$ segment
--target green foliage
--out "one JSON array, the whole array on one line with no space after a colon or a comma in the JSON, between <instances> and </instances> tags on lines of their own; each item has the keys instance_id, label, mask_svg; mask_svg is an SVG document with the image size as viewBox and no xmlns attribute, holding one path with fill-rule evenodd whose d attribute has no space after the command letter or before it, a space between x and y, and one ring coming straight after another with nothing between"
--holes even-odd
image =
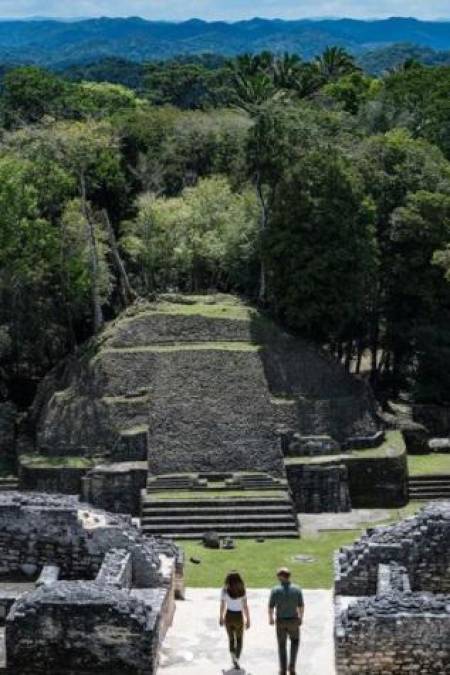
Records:
<instances>
[{"instance_id":1,"label":"green foliage","mask_svg":"<svg viewBox=\"0 0 450 675\"><path fill-rule=\"evenodd\" d=\"M100 118L138 107L141 103L132 90L120 84L107 83L103 82L83 82L78 85L71 88L71 93L66 98L66 107L68 114L72 117L98 117Z\"/></svg>"},{"instance_id":2,"label":"green foliage","mask_svg":"<svg viewBox=\"0 0 450 675\"><path fill-rule=\"evenodd\" d=\"M341 104L344 110L352 114L357 114L362 104L374 97L379 89L379 83L359 72L354 72L348 75L345 75L334 82L328 84L322 89L324 96L329 96Z\"/></svg>"},{"instance_id":3,"label":"green foliage","mask_svg":"<svg viewBox=\"0 0 450 675\"><path fill-rule=\"evenodd\" d=\"M377 247L373 229L374 209L370 201L364 198L362 181L346 159L333 147L324 148L307 153L285 173L277 191L265 249L271 276L271 285L275 305L291 326L321 341L336 340L352 333L364 319L366 299L370 291L377 265Z\"/></svg>"},{"instance_id":4,"label":"green foliage","mask_svg":"<svg viewBox=\"0 0 450 675\"><path fill-rule=\"evenodd\" d=\"M210 69L199 63L181 63L174 60L166 64L162 63L147 66L147 74L145 80L145 92L149 101L156 105L173 105L181 109L204 109L212 106L225 105L230 101L231 95L230 77L226 69Z\"/></svg>"},{"instance_id":5,"label":"green foliage","mask_svg":"<svg viewBox=\"0 0 450 675\"><path fill-rule=\"evenodd\" d=\"M64 114L64 99L68 87L61 78L43 69L33 66L24 66L8 72L4 78L2 104L5 123L9 126L37 121L46 115L56 116Z\"/></svg>"},{"instance_id":6,"label":"green foliage","mask_svg":"<svg viewBox=\"0 0 450 675\"><path fill-rule=\"evenodd\" d=\"M450 102L448 94L450 87L450 66L431 68L412 63L410 67L404 68L387 76L383 82L383 88L380 99L383 110L390 112L392 120L391 124L407 127L414 135L422 137L441 148L448 158L450 155Z\"/></svg>"},{"instance_id":7,"label":"green foliage","mask_svg":"<svg viewBox=\"0 0 450 675\"><path fill-rule=\"evenodd\" d=\"M252 282L248 277L255 251L255 236L257 209L252 192L233 193L226 178L215 177L201 180L195 188L186 188L178 198L157 198L150 194L140 197L137 219L126 227L126 233L122 240L122 245L137 266L138 282L145 292L172 287L195 291L207 287L226 288L250 287Z\"/></svg>"}]
</instances>

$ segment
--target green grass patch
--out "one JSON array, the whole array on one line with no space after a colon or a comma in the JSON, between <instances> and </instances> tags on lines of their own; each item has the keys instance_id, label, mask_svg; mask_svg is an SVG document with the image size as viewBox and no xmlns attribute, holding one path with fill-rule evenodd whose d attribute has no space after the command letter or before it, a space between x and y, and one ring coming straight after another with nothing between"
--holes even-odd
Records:
<instances>
[{"instance_id":1,"label":"green grass patch","mask_svg":"<svg viewBox=\"0 0 450 675\"><path fill-rule=\"evenodd\" d=\"M247 352L256 352L260 350L261 346L248 342L230 341L226 342L176 343L168 345L154 345L134 347L116 347L118 348L108 347L103 349L101 354L110 353L144 353L148 352L159 353L187 351L224 351Z\"/></svg>"},{"instance_id":2,"label":"green grass patch","mask_svg":"<svg viewBox=\"0 0 450 675\"><path fill-rule=\"evenodd\" d=\"M132 307L125 317L120 319L120 323L132 321L137 317L148 316L152 316L161 314L177 316L200 316L208 318L224 318L234 320L249 320L253 317L258 314L257 310L245 304L236 297L218 294L211 296L186 295L178 296L162 296L159 301L138 307L134 312Z\"/></svg>"},{"instance_id":3,"label":"green grass patch","mask_svg":"<svg viewBox=\"0 0 450 675\"><path fill-rule=\"evenodd\" d=\"M348 460L389 458L398 457L406 452L404 441L401 432L396 430L391 430L386 433L385 441L378 447L351 451L338 454L314 457L288 457L284 459L287 466L291 465L306 464L326 464L331 462L335 463L343 459Z\"/></svg>"},{"instance_id":4,"label":"green grass patch","mask_svg":"<svg viewBox=\"0 0 450 675\"><path fill-rule=\"evenodd\" d=\"M31 455L21 455L19 459L21 465L34 468L83 468L90 468L96 465L96 461L94 458L75 456L59 456L49 457L41 455Z\"/></svg>"},{"instance_id":5,"label":"green grass patch","mask_svg":"<svg viewBox=\"0 0 450 675\"><path fill-rule=\"evenodd\" d=\"M433 475L446 475L450 476L450 454L440 453L433 453L426 455L408 455L408 468L410 476Z\"/></svg>"},{"instance_id":6,"label":"green grass patch","mask_svg":"<svg viewBox=\"0 0 450 675\"><path fill-rule=\"evenodd\" d=\"M154 310L145 310L144 315L160 315L185 316L198 316L218 319L222 318L231 320L244 321L248 321L256 314L256 310L243 306L204 304L198 303L191 305L168 303L161 303L156 305Z\"/></svg>"},{"instance_id":7,"label":"green grass patch","mask_svg":"<svg viewBox=\"0 0 450 675\"><path fill-rule=\"evenodd\" d=\"M261 543L251 540L236 540L236 549L231 551L205 549L200 542L178 542L186 554L186 584L190 587L215 587L220 588L227 573L233 569L240 570L248 586L255 588L268 588L276 582L275 574L278 567L287 565L292 571L294 580L306 588L331 588L333 581L333 569L332 560L334 551L342 546L352 543L360 534L359 530L341 532L323 533L316 537L297 539L271 539ZM314 562L304 563L296 562L294 557L299 555L310 556ZM191 556L201 560L201 565L196 565L190 561Z\"/></svg>"}]
</instances>

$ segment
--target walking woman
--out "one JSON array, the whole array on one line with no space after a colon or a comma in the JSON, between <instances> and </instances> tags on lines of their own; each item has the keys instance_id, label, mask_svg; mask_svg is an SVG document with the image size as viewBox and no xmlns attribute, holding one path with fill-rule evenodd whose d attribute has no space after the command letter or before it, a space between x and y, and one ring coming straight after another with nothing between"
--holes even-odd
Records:
<instances>
[{"instance_id":1,"label":"walking woman","mask_svg":"<svg viewBox=\"0 0 450 675\"><path fill-rule=\"evenodd\" d=\"M242 651L244 627L244 619L246 629L250 629L250 616L246 594L245 585L241 576L237 571L232 571L227 575L221 595L219 624L226 627L229 640L229 647L233 665L235 669L240 669L239 661Z\"/></svg>"}]
</instances>

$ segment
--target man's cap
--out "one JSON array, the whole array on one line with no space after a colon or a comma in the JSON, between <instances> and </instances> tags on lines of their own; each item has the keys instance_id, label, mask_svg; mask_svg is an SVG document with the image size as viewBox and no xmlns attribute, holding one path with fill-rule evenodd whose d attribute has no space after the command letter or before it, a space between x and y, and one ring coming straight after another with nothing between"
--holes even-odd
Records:
<instances>
[{"instance_id":1,"label":"man's cap","mask_svg":"<svg viewBox=\"0 0 450 675\"><path fill-rule=\"evenodd\" d=\"M291 574L290 570L286 567L280 567L277 572L277 576L287 576L287 577L291 576Z\"/></svg>"}]
</instances>

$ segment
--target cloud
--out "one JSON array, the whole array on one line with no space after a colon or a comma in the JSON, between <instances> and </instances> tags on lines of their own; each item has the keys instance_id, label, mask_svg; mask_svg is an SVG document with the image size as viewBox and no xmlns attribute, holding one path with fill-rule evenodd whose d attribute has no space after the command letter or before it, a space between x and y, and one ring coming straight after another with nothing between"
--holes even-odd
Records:
<instances>
[{"instance_id":1,"label":"cloud","mask_svg":"<svg viewBox=\"0 0 450 675\"><path fill-rule=\"evenodd\" d=\"M429 19L446 17L450 18L450 9L449 0L411 0L407 3L403 0L314 0L232 0L79 0L75 3L58 0L0 0L0 17L48 16L63 17L84 16L141 16L151 19L181 20L196 17L212 20L217 19L234 20L252 17L256 15L273 18L298 18L310 16L349 16L360 18L394 16L415 16Z\"/></svg>"}]
</instances>

